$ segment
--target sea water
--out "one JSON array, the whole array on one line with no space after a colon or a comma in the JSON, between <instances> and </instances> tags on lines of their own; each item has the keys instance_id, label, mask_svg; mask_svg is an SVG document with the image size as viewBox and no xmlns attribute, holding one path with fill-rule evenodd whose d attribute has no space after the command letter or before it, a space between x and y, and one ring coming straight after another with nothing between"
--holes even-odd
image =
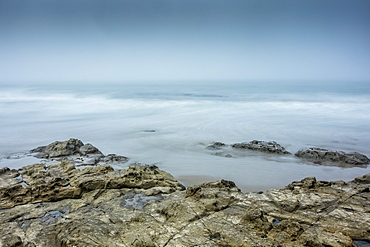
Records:
<instances>
[{"instance_id":1,"label":"sea water","mask_svg":"<svg viewBox=\"0 0 370 247\"><path fill-rule=\"evenodd\" d=\"M161 169L169 172L186 185L221 179L232 180L245 191L255 191L282 187L294 180L298 180L312 175L321 180L343 180L347 181L370 172L368 167L352 167L316 165L290 155L277 155L251 151L234 150L228 146L222 151L206 149L208 145L216 141L230 144L255 140L276 141L292 153L304 148L313 147L325 148L349 152L360 152L370 157L370 83L338 82L199 82L133 83L84 83L16 84L0 85L0 166L15 168L34 162L32 156L21 159L6 159L11 154L25 152L35 147L48 144L56 140L63 141L73 137L98 147L104 154L115 153L129 157L131 161L114 168L126 168L130 163L137 162L156 165Z\"/></svg>"}]
</instances>

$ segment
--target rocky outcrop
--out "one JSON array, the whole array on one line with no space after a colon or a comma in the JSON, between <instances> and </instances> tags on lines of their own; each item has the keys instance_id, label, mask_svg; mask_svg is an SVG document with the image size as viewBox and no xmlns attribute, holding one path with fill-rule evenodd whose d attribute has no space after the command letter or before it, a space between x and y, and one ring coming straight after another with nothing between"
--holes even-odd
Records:
<instances>
[{"instance_id":1,"label":"rocky outcrop","mask_svg":"<svg viewBox=\"0 0 370 247\"><path fill-rule=\"evenodd\" d=\"M356 152L348 153L341 151L335 151L326 149L318 148L309 148L296 152L294 155L306 161L312 162L319 165L332 165L344 167L350 167L359 166L366 167L370 163L370 159L366 155L362 154ZM218 152L213 153L213 155L231 158L232 157L238 157L238 153L234 152L227 147L231 147L240 150L251 150L268 153L275 154L283 154L287 155L292 154L282 146L274 141L268 141L270 142L254 140L250 142L245 142L237 143L230 145L220 142L214 142L208 145L205 149L211 150L215 150Z\"/></svg>"},{"instance_id":2,"label":"rocky outcrop","mask_svg":"<svg viewBox=\"0 0 370 247\"><path fill-rule=\"evenodd\" d=\"M80 171L70 163L64 161L48 168L41 164L32 165L19 170L1 169L0 180L7 180L0 189L1 208L0 213L0 246L321 246L353 246L357 243L370 243L370 185L367 179L370 175L346 183L342 181L335 182L317 181L313 177L294 182L282 189L272 190L261 193L242 193L233 182L224 180L193 186L186 189L170 175L153 166L139 166L131 167L126 170L115 171L109 166L86 168Z\"/></svg>"},{"instance_id":3,"label":"rocky outcrop","mask_svg":"<svg viewBox=\"0 0 370 247\"><path fill-rule=\"evenodd\" d=\"M36 158L52 160L66 160L70 162L79 166L92 166L105 164L109 164L126 163L129 159L126 157L113 154L109 154L106 156L98 149L91 144L84 144L81 140L70 138L69 140L61 142L59 141L54 142L46 146L41 146L31 150L30 152L33 153Z\"/></svg>"},{"instance_id":4,"label":"rocky outcrop","mask_svg":"<svg viewBox=\"0 0 370 247\"><path fill-rule=\"evenodd\" d=\"M48 166L44 164L36 164L24 167L18 170L7 170L0 175L2 179L0 184L5 185L0 188L0 209L30 203L53 201L74 198L81 198L84 193L94 190L107 189L138 188L149 189L153 187L164 187L168 191L172 191L184 189L182 185L169 174L160 170L154 166L132 166L127 169L115 171L110 165L105 165L89 168L85 168L82 170L76 169L72 163L63 160L60 164Z\"/></svg>"},{"instance_id":5,"label":"rocky outcrop","mask_svg":"<svg viewBox=\"0 0 370 247\"><path fill-rule=\"evenodd\" d=\"M370 246L370 173L349 182L337 181L318 181L312 176L299 181L295 181L283 188L257 193L242 193L233 181L224 180L191 186L186 189L172 176L154 166L137 165L121 170L114 170L110 165L104 165L79 169L71 162L64 160L55 165L35 164L14 171L8 168L0 168L0 246L46 246L165 246L169 247L186 246L321 246Z\"/></svg>"},{"instance_id":6,"label":"rocky outcrop","mask_svg":"<svg viewBox=\"0 0 370 247\"><path fill-rule=\"evenodd\" d=\"M68 141L60 142L61 141L56 141L46 146L41 146L30 151L33 153L38 153L35 157L42 158L55 158L68 156L78 154L82 154L79 149L85 145L80 140L72 138L71 137ZM98 154L102 154L96 149L94 149Z\"/></svg>"},{"instance_id":7,"label":"rocky outcrop","mask_svg":"<svg viewBox=\"0 0 370 247\"><path fill-rule=\"evenodd\" d=\"M254 140L248 143L244 142L230 145L234 148L242 149L246 149L258 151L265 152L280 154L290 154L290 152L286 151L286 149L282 146L274 141L268 141L270 142Z\"/></svg>"},{"instance_id":8,"label":"rocky outcrop","mask_svg":"<svg viewBox=\"0 0 370 247\"><path fill-rule=\"evenodd\" d=\"M356 152L352 153L347 153L339 151L332 151L327 149L317 148L308 148L310 149L302 150L298 151L295 155L295 156L303 158L312 161L316 163L320 163L322 161L327 161L340 163L352 165L366 165L370 163L370 159L366 156L362 154Z\"/></svg>"}]
</instances>

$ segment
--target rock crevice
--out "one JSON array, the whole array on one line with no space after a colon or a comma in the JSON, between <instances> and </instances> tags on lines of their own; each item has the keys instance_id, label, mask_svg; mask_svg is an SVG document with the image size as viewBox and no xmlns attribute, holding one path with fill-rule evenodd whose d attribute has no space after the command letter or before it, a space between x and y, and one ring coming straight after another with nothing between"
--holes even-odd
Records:
<instances>
[{"instance_id":1,"label":"rock crevice","mask_svg":"<svg viewBox=\"0 0 370 247\"><path fill-rule=\"evenodd\" d=\"M234 182L225 180L205 183L185 188L171 175L153 166L134 166L117 171L108 165L77 169L74 164L63 159L60 163L51 165L35 164L16 170L0 168L0 246L41 246L165 246L169 247L186 246L316 246L353 246L370 243L370 188L369 173L350 182L336 181L318 181L312 176L299 181L295 181L283 188L257 193L242 193Z\"/></svg>"}]
</instances>

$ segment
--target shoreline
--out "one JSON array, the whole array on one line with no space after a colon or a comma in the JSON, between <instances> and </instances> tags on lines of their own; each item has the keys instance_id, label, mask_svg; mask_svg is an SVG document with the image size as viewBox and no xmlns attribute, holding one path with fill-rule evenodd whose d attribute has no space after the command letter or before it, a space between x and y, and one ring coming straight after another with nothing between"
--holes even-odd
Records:
<instances>
[{"instance_id":1,"label":"shoreline","mask_svg":"<svg viewBox=\"0 0 370 247\"><path fill-rule=\"evenodd\" d=\"M233 180L243 192L249 192L264 191L270 189L277 189L282 187L294 180L299 180L309 176L314 176L321 180L329 180L327 181L340 180L349 181L354 178L370 172L370 170L367 164L350 164L334 162L330 160L316 160L301 158L289 153L285 154L281 154L264 150L258 150L248 149L244 147L239 148L231 147L242 143L230 144L222 143L221 147L219 142L203 143L196 147L198 155L193 156L193 152L182 156L183 161L173 166L162 162L156 163L143 162L137 159L130 160L129 162L116 162L111 164L115 170L126 168L132 163L154 164L167 171L187 186L223 179ZM17 169L34 163L55 164L61 159L66 159L66 157L62 157L51 159L44 159L35 157L37 153L33 153L29 151L27 152L10 154L0 159L0 167L7 166L12 169ZM217 161L218 163L211 163L214 168L213 170L203 170L203 164L211 161ZM275 169L280 169L279 174L274 174ZM248 162L243 166L238 165L242 162ZM79 164L76 165L80 169L84 167ZM238 174L246 174L245 178ZM335 155L344 152L334 152ZM88 164L87 167L91 165L95 166L96 164ZM257 176L253 177L254 170ZM281 148L279 144L275 143L274 144ZM311 172L300 172L302 170ZM247 173L250 169L252 173ZM214 173L215 169L219 172ZM244 146L249 143L243 143Z\"/></svg>"},{"instance_id":2,"label":"shoreline","mask_svg":"<svg viewBox=\"0 0 370 247\"><path fill-rule=\"evenodd\" d=\"M116 170L110 165L85 166L88 162L96 164L102 161L106 163L127 162L127 157L116 155L104 155L91 144L84 144L75 138L64 142L56 142L36 149L38 158L55 159L50 165L40 164L27 165L19 169L0 168L0 225L0 245L5 246L165 246L255 246L370 246L370 192L370 173L347 182L341 181L320 181L313 177L307 177L299 181L294 181L281 188L264 191L243 193L234 182L222 179L185 187L169 173L164 171L153 165L132 164L126 169Z\"/></svg>"}]
</instances>

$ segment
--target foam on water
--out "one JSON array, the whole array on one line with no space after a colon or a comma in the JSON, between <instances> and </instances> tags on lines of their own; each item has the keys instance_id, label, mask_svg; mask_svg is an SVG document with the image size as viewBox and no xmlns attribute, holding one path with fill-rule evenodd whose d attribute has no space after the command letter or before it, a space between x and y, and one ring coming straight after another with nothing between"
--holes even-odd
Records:
<instances>
[{"instance_id":1,"label":"foam on water","mask_svg":"<svg viewBox=\"0 0 370 247\"><path fill-rule=\"evenodd\" d=\"M25 151L58 140L64 140L74 137L97 146L104 154L115 153L130 157L132 162L154 163L189 185L191 181L212 178L233 180L246 190L255 190L281 187L292 181L308 176L315 176L319 179L329 180L348 179L370 172L369 168L346 168L308 165L293 156L279 156L250 152L243 155L235 155L231 158L216 156L204 147L211 142L220 141L228 144L256 139L277 141L293 153L304 147L314 146L346 151L357 151L370 156L370 114L370 98L363 89L360 94L316 91L307 93L292 91L274 93L248 88L248 85L197 86L191 85L166 86L148 85L141 87L130 85L97 86L89 88L84 85L75 85L71 87L59 87L53 84L53 87L21 88L6 87L0 93L0 154L4 157L11 153ZM0 165L5 166L6 160L2 159ZM12 161L11 166L17 166Z\"/></svg>"}]
</instances>

